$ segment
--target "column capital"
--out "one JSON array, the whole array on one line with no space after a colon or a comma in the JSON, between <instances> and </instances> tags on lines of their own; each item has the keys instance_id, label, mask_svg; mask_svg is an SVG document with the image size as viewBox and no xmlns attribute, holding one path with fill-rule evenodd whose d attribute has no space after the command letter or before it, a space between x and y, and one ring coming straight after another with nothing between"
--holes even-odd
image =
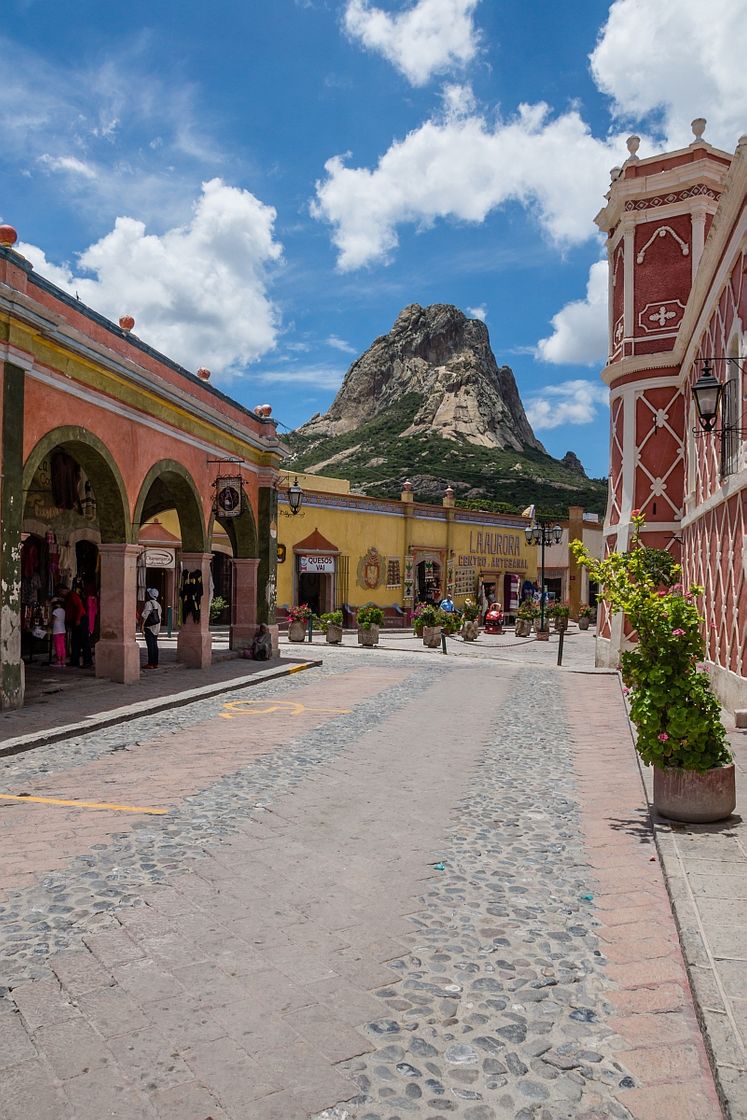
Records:
<instances>
[{"instance_id":1,"label":"column capital","mask_svg":"<svg viewBox=\"0 0 747 1120\"><path fill-rule=\"evenodd\" d=\"M254 569L258 568L260 562L260 558L232 557L232 563L235 568L245 568L250 569L254 566Z\"/></svg>"},{"instance_id":2,"label":"column capital","mask_svg":"<svg viewBox=\"0 0 747 1120\"><path fill-rule=\"evenodd\" d=\"M182 566L191 567L200 567L204 564L210 562L212 558L212 552L181 552L181 562Z\"/></svg>"}]
</instances>

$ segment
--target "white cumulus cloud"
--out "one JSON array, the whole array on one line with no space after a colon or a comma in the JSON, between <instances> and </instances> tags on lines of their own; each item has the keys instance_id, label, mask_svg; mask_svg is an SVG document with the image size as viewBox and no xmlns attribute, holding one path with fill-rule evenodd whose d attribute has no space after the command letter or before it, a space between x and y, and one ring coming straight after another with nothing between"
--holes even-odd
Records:
<instances>
[{"instance_id":1,"label":"white cumulus cloud","mask_svg":"<svg viewBox=\"0 0 747 1120\"><path fill-rule=\"evenodd\" d=\"M594 263L590 268L585 299L568 302L551 320L553 333L537 343L537 354L542 360L557 364L577 364L590 365L605 361L608 347L608 321L607 308L608 286L608 266L605 259Z\"/></svg>"},{"instance_id":2,"label":"white cumulus cloud","mask_svg":"<svg viewBox=\"0 0 747 1120\"><path fill-rule=\"evenodd\" d=\"M483 304L476 307L467 307L466 310L467 314L472 318L485 322L487 318L487 307Z\"/></svg>"},{"instance_id":3,"label":"white cumulus cloud","mask_svg":"<svg viewBox=\"0 0 747 1120\"><path fill-rule=\"evenodd\" d=\"M548 430L567 425L581 425L591 423L597 419L599 405L608 405L609 393L606 387L598 382L576 379L545 387L530 396L527 402L525 410L530 423L535 431Z\"/></svg>"},{"instance_id":4,"label":"white cumulus cloud","mask_svg":"<svg viewBox=\"0 0 747 1120\"><path fill-rule=\"evenodd\" d=\"M547 104L523 105L512 119L490 123L482 115L430 120L390 147L373 170L347 167L342 156L335 156L324 165L328 177L318 183L311 214L331 224L341 271L389 259L398 243L397 225L416 222L422 229L445 217L481 224L492 210L511 199L532 207L544 232L559 246L582 242L594 234L592 219L599 207L608 179L608 170L619 157L620 142L596 140L575 108L553 118Z\"/></svg>"},{"instance_id":5,"label":"white cumulus cloud","mask_svg":"<svg viewBox=\"0 0 747 1120\"><path fill-rule=\"evenodd\" d=\"M37 247L25 244L18 247L39 271L64 289L77 294L83 302L115 321L125 313L134 315L136 335L191 370L203 365L211 368L217 380L228 377L275 345L279 316L267 294L268 270L282 255L282 247L274 238L275 210L248 192L214 179L203 184L202 194L194 205L190 223L159 235L147 234L145 224L128 217L118 217L111 232L80 254L77 270L51 264Z\"/></svg>"},{"instance_id":6,"label":"white cumulus cloud","mask_svg":"<svg viewBox=\"0 0 747 1120\"><path fill-rule=\"evenodd\" d=\"M591 59L592 74L599 89L613 98L613 110L621 117L640 120L649 113L659 111L668 147L684 146L693 139L689 126L691 119L701 116L708 118L706 139L731 151L747 125L747 65L738 44L744 41L747 11L744 0L711 0L704 6L701 0L680 0L676 3L652 3L648 0L614 0Z\"/></svg>"},{"instance_id":7,"label":"white cumulus cloud","mask_svg":"<svg viewBox=\"0 0 747 1120\"><path fill-rule=\"evenodd\" d=\"M368 0L348 0L344 15L344 25L349 35L368 49L379 53L391 63L415 86L423 86L436 74L466 65L474 59L478 48L479 38L472 16L479 0L419 0L401 12L392 14L370 4Z\"/></svg>"},{"instance_id":8,"label":"white cumulus cloud","mask_svg":"<svg viewBox=\"0 0 747 1120\"><path fill-rule=\"evenodd\" d=\"M344 377L344 371L325 366L313 366L309 368L292 368L262 371L252 375L253 379L263 384L295 384L326 391L339 389Z\"/></svg>"}]
</instances>

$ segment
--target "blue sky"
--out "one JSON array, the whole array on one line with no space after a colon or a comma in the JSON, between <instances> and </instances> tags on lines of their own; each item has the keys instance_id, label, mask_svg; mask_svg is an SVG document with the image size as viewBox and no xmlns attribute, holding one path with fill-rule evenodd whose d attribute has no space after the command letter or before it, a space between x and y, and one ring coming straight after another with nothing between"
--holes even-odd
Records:
<instances>
[{"instance_id":1,"label":"blue sky","mask_svg":"<svg viewBox=\"0 0 747 1120\"><path fill-rule=\"evenodd\" d=\"M131 312L139 335L189 367L209 366L214 382L250 407L267 401L290 428L328 407L350 361L389 328L406 303L449 302L486 320L497 361L512 365L534 429L553 455L574 449L594 476L607 474L608 411L598 374L606 344L606 267L593 221L630 131L642 135L641 155L690 142L689 120L708 116L707 139L732 151L747 122L738 116L747 99L745 72L738 51L746 0L711 0L707 23L696 0L622 0L555 5L498 0L258 0L132 2L118 15L94 0L6 0L0 44L5 64L0 97L4 142L0 160L0 218L18 228L21 250L46 275L114 319Z\"/></svg>"}]
</instances>

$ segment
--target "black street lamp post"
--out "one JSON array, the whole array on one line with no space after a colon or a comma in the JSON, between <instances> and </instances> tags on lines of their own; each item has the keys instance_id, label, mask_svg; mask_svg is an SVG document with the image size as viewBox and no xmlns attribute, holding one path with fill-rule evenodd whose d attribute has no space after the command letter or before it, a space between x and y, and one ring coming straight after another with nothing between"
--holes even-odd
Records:
<instances>
[{"instance_id":1,"label":"black street lamp post","mask_svg":"<svg viewBox=\"0 0 747 1120\"><path fill-rule=\"evenodd\" d=\"M562 538L562 528L558 525L551 526L550 523L538 518L524 530L527 543L541 546L541 576L540 599L540 631L544 631L545 611L545 547L552 544L559 544Z\"/></svg>"}]
</instances>

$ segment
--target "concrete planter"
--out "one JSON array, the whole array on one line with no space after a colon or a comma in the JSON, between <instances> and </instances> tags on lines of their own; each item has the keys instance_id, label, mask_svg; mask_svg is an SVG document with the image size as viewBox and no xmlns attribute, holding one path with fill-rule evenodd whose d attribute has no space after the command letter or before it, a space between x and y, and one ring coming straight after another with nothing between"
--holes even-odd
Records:
<instances>
[{"instance_id":1,"label":"concrete planter","mask_svg":"<svg viewBox=\"0 0 747 1120\"><path fill-rule=\"evenodd\" d=\"M726 766L701 772L670 768L654 767L654 807L660 815L669 819L691 823L709 823L725 819L731 815L736 805L735 768L733 763Z\"/></svg>"},{"instance_id":2,"label":"concrete planter","mask_svg":"<svg viewBox=\"0 0 747 1120\"><path fill-rule=\"evenodd\" d=\"M559 616L554 618L554 628L556 632L563 632L567 630L569 620L567 616Z\"/></svg>"},{"instance_id":3,"label":"concrete planter","mask_svg":"<svg viewBox=\"0 0 747 1120\"><path fill-rule=\"evenodd\" d=\"M379 625L372 624L369 629L359 628L358 633L359 644L365 647L371 648L376 646L379 641Z\"/></svg>"},{"instance_id":4,"label":"concrete planter","mask_svg":"<svg viewBox=\"0 0 747 1120\"><path fill-rule=\"evenodd\" d=\"M472 641L476 640L479 634L479 626L476 620L465 620L462 626L461 635L464 641Z\"/></svg>"},{"instance_id":5,"label":"concrete planter","mask_svg":"<svg viewBox=\"0 0 747 1120\"><path fill-rule=\"evenodd\" d=\"M578 626L579 630L588 631L590 624L590 620L587 616L583 616L578 619Z\"/></svg>"},{"instance_id":6,"label":"concrete planter","mask_svg":"<svg viewBox=\"0 0 747 1120\"><path fill-rule=\"evenodd\" d=\"M341 625L329 623L327 627L326 640L327 644L331 644L334 645L342 643L343 629Z\"/></svg>"},{"instance_id":7,"label":"concrete planter","mask_svg":"<svg viewBox=\"0 0 747 1120\"><path fill-rule=\"evenodd\" d=\"M532 629L532 624L530 620L526 619L517 618L514 627L515 636L520 637L530 637Z\"/></svg>"},{"instance_id":8,"label":"concrete planter","mask_svg":"<svg viewBox=\"0 0 747 1120\"><path fill-rule=\"evenodd\" d=\"M548 629L542 630L537 627L535 633L536 640L541 641L549 641L550 633Z\"/></svg>"},{"instance_id":9,"label":"concrete planter","mask_svg":"<svg viewBox=\"0 0 747 1120\"><path fill-rule=\"evenodd\" d=\"M294 621L289 623L288 632L288 640L292 642L303 642L305 639L307 631L307 624L303 621Z\"/></svg>"},{"instance_id":10,"label":"concrete planter","mask_svg":"<svg viewBox=\"0 0 747 1120\"><path fill-rule=\"evenodd\" d=\"M422 635L423 644L429 648L436 648L440 646L441 642L441 627L431 627L423 626Z\"/></svg>"}]
</instances>

